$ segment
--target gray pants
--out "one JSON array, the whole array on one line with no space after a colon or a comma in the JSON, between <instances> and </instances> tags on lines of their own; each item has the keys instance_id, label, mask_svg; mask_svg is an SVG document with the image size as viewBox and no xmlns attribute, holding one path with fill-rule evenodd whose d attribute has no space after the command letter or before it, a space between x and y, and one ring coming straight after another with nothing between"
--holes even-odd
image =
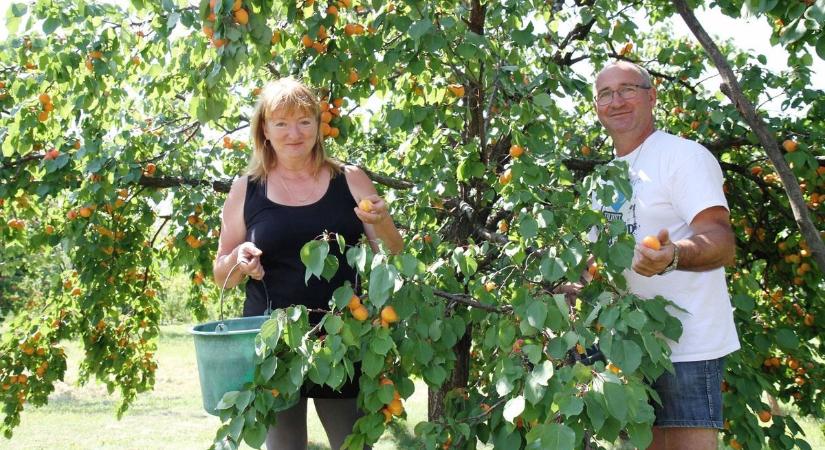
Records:
<instances>
[{"instance_id":1,"label":"gray pants","mask_svg":"<svg viewBox=\"0 0 825 450\"><path fill-rule=\"evenodd\" d=\"M308 441L307 430L307 398L302 398L296 405L289 409L278 413L276 425L269 428L265 447L270 450L306 450ZM356 399L313 399L316 411L327 435L332 450L339 450L345 439L352 431L353 426L357 419L363 415L357 407Z\"/></svg>"}]
</instances>

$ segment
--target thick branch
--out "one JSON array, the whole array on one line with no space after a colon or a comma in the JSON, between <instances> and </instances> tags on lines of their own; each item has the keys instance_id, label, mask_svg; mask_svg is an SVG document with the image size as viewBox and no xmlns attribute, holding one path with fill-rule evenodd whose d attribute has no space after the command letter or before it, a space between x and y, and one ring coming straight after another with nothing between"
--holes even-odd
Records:
<instances>
[{"instance_id":1,"label":"thick branch","mask_svg":"<svg viewBox=\"0 0 825 450\"><path fill-rule=\"evenodd\" d=\"M455 294L442 291L434 291L433 293L437 296L458 303L495 313L508 314L512 312L512 307L508 305L497 307L481 303L473 299L471 296L463 294Z\"/></svg>"},{"instance_id":2,"label":"thick branch","mask_svg":"<svg viewBox=\"0 0 825 450\"><path fill-rule=\"evenodd\" d=\"M139 185L152 188L167 188L183 186L192 186L211 185L216 192L228 193L232 182L227 181L217 180L212 181L180 177L148 177L144 175L140 179L138 183Z\"/></svg>"},{"instance_id":3,"label":"thick branch","mask_svg":"<svg viewBox=\"0 0 825 450\"><path fill-rule=\"evenodd\" d=\"M781 179L790 203L794 217L801 232L811 249L820 271L825 271L825 246L816 228L813 224L799 185L795 176L784 159L773 133L758 115L753 105L745 96L730 66L714 42L706 32L684 0L674 0L674 6L713 61L723 80L722 90L730 99L754 131Z\"/></svg>"},{"instance_id":4,"label":"thick branch","mask_svg":"<svg viewBox=\"0 0 825 450\"><path fill-rule=\"evenodd\" d=\"M231 186L231 181L217 180L212 181L208 180L180 177L150 177L143 175L138 183L139 185L152 188L169 188L183 186L193 186L211 185L215 192L228 193ZM368 176L377 183L385 186L397 189L411 189L415 185L411 182L406 180L396 179L369 171L364 169Z\"/></svg>"}]
</instances>

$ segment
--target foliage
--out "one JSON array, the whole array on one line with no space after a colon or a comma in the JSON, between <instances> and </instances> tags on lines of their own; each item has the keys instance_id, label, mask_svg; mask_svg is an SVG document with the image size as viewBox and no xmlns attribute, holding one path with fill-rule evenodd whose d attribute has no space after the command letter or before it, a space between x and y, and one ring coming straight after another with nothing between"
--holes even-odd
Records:
<instances>
[{"instance_id":1,"label":"foliage","mask_svg":"<svg viewBox=\"0 0 825 450\"><path fill-rule=\"evenodd\" d=\"M421 2L413 0L327 3L255 0L232 2L133 1L130 10L107 4L42 0L8 7L7 26L12 36L0 45L0 261L0 308L7 318L0 359L5 434L10 435L26 404L41 405L66 370L60 340L78 338L85 347L84 371L121 393L120 412L154 383L154 353L166 270L180 271L192 278L188 305L200 320L218 291L208 283L219 228L222 193L248 160L246 134L256 90L268 79L292 74L317 87L330 112L328 147L333 155L368 169L392 203L394 217L404 226L407 249L393 257L350 242L346 262L326 257L324 239L304 247L309 276L326 276L335 264L352 264L363 278L369 320L359 322L348 309L351 286L337 291L319 339L300 308L277 312L259 340L257 380L227 398L216 445L261 441L261 424L271 422L304 380L337 387L361 363L359 403L366 413L347 442L353 449L376 440L384 428L384 409L410 395L415 374L442 395L440 418L416 427L424 446L474 447L476 438L507 448L575 448L593 440L614 441L623 429L636 446L649 442L652 414L644 381L670 367L664 337L677 338L681 329L667 312L665 299L641 300L627 294L621 273L631 262L633 242L623 229L590 210L591 195L606 199L630 191L622 166L606 165L610 148L592 114L590 79L574 70L587 61L597 68L613 57L638 61L650 69L659 92L658 126L704 143L721 161L740 255L728 278L743 349L728 359L725 438L751 447L806 448L793 418L773 416L771 427L759 427L763 393L796 404L802 414L822 417L822 271L812 261L764 154L733 106L700 83L709 65L698 47L660 31L642 32L630 16L640 5L626 2ZM822 226L824 96L811 87L810 65L821 45L821 2L715 2L732 17L746 11L776 22L775 39L793 52L787 72L771 74L764 58L726 48L747 95L761 99L766 89L782 89L784 114L765 115L800 179L817 226ZM554 290L589 269L599 277L568 304ZM66 262L55 270L31 270L28 255L65 254ZM40 293L30 303L5 301L7 291L22 287ZM374 321L384 306L393 306L401 321L386 326ZM673 15L668 3L649 7L647 18L655 22ZM608 363L589 361L587 350L597 341Z\"/></svg>"}]
</instances>

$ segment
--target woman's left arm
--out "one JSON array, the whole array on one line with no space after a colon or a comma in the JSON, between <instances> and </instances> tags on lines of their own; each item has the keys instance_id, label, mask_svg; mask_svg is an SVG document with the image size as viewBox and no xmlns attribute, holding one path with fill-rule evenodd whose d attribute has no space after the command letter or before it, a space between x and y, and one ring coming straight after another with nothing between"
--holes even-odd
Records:
<instances>
[{"instance_id":1,"label":"woman's left arm","mask_svg":"<svg viewBox=\"0 0 825 450\"><path fill-rule=\"evenodd\" d=\"M369 211L359 206L354 207L356 216L364 223L365 233L373 249L377 251L378 247L377 241L381 241L392 254L398 254L403 250L404 244L403 239L395 225L389 212L387 203L379 196L372 182L363 170L355 166L345 164L343 168L351 193L357 204L367 207ZM364 200L370 201L368 206Z\"/></svg>"}]
</instances>

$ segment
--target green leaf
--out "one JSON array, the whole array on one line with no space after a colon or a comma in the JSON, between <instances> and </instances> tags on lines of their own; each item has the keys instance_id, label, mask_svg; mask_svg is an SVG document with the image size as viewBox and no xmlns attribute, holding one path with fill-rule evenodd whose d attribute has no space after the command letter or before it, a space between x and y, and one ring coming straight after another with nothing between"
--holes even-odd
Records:
<instances>
[{"instance_id":1,"label":"green leaf","mask_svg":"<svg viewBox=\"0 0 825 450\"><path fill-rule=\"evenodd\" d=\"M239 391L231 391L224 393L221 399L218 403L216 407L217 410L227 409L235 406L235 403L239 395Z\"/></svg>"},{"instance_id":2,"label":"green leaf","mask_svg":"<svg viewBox=\"0 0 825 450\"><path fill-rule=\"evenodd\" d=\"M511 33L514 42L519 45L524 46L528 46L533 44L535 37L532 32L533 30L533 26L531 21L524 30L513 30Z\"/></svg>"},{"instance_id":3,"label":"green leaf","mask_svg":"<svg viewBox=\"0 0 825 450\"><path fill-rule=\"evenodd\" d=\"M328 281L331 281L337 271L339 267L339 263L338 258L334 255L327 255L324 261L323 272L322 270L321 276Z\"/></svg>"},{"instance_id":4,"label":"green leaf","mask_svg":"<svg viewBox=\"0 0 825 450\"><path fill-rule=\"evenodd\" d=\"M238 410L243 410L247 408L251 401L253 397L253 393L249 390L239 391L238 397L235 403Z\"/></svg>"},{"instance_id":5,"label":"green leaf","mask_svg":"<svg viewBox=\"0 0 825 450\"><path fill-rule=\"evenodd\" d=\"M503 418L512 424L518 416L521 415L525 408L525 400L523 396L518 396L513 398L512 398L505 403L503 411Z\"/></svg>"},{"instance_id":6,"label":"green leaf","mask_svg":"<svg viewBox=\"0 0 825 450\"><path fill-rule=\"evenodd\" d=\"M346 244L345 239L342 234L338 233L336 233L336 241L339 247L339 250L342 255L345 254L346 248Z\"/></svg>"},{"instance_id":7,"label":"green leaf","mask_svg":"<svg viewBox=\"0 0 825 450\"><path fill-rule=\"evenodd\" d=\"M402 111L393 109L388 112L387 117L387 124L392 128L398 128L404 123L406 115Z\"/></svg>"},{"instance_id":8,"label":"green leaf","mask_svg":"<svg viewBox=\"0 0 825 450\"><path fill-rule=\"evenodd\" d=\"M9 10L14 17L22 17L27 11L27 5L23 3L14 3L13 5L12 3L10 10Z\"/></svg>"},{"instance_id":9,"label":"green leaf","mask_svg":"<svg viewBox=\"0 0 825 450\"><path fill-rule=\"evenodd\" d=\"M538 94L533 97L533 103L537 106L544 108L547 108L554 104L551 96L548 94L543 92Z\"/></svg>"},{"instance_id":10,"label":"green leaf","mask_svg":"<svg viewBox=\"0 0 825 450\"><path fill-rule=\"evenodd\" d=\"M273 349L277 348L277 344L281 337L282 331L282 320L274 319L269 319L262 324L260 334L262 338L268 347Z\"/></svg>"},{"instance_id":11,"label":"green leaf","mask_svg":"<svg viewBox=\"0 0 825 450\"><path fill-rule=\"evenodd\" d=\"M343 326L343 320L341 317L334 315L330 315L324 323L324 327L328 334L333 335L337 334Z\"/></svg>"},{"instance_id":12,"label":"green leaf","mask_svg":"<svg viewBox=\"0 0 825 450\"><path fill-rule=\"evenodd\" d=\"M43 29L43 33L48 35L52 33L56 29L60 26L60 21L54 17L50 17L45 20L42 27Z\"/></svg>"},{"instance_id":13,"label":"green leaf","mask_svg":"<svg viewBox=\"0 0 825 450\"><path fill-rule=\"evenodd\" d=\"M637 370L641 362L642 349L635 342L628 340L614 340L610 357L624 372L631 373Z\"/></svg>"},{"instance_id":14,"label":"green leaf","mask_svg":"<svg viewBox=\"0 0 825 450\"><path fill-rule=\"evenodd\" d=\"M453 263L464 275L469 277L475 273L478 265L474 258L466 253L464 249L459 247L455 249L451 257Z\"/></svg>"},{"instance_id":15,"label":"green leaf","mask_svg":"<svg viewBox=\"0 0 825 450\"><path fill-rule=\"evenodd\" d=\"M638 330L640 330L644 327L647 322L647 317L643 311L637 310L633 310L628 313L623 317L627 325Z\"/></svg>"},{"instance_id":16,"label":"green leaf","mask_svg":"<svg viewBox=\"0 0 825 450\"><path fill-rule=\"evenodd\" d=\"M229 435L231 439L235 442L239 442L241 434L244 427L245 421L244 416L240 415L232 418L229 425Z\"/></svg>"},{"instance_id":17,"label":"green leaf","mask_svg":"<svg viewBox=\"0 0 825 450\"><path fill-rule=\"evenodd\" d=\"M564 394L558 393L555 398L559 408L559 413L560 413L567 417L577 416L583 411L584 403L582 399L576 396L568 394Z\"/></svg>"},{"instance_id":18,"label":"green leaf","mask_svg":"<svg viewBox=\"0 0 825 450\"><path fill-rule=\"evenodd\" d=\"M631 266L634 253L634 248L632 244L621 241L617 241L613 246L611 246L608 255L608 259L609 263L618 267L627 268Z\"/></svg>"},{"instance_id":19,"label":"green leaf","mask_svg":"<svg viewBox=\"0 0 825 450\"><path fill-rule=\"evenodd\" d=\"M744 294L737 294L733 296L732 301L734 307L746 313L749 313L753 311L755 307L755 300L748 295Z\"/></svg>"},{"instance_id":20,"label":"green leaf","mask_svg":"<svg viewBox=\"0 0 825 450\"><path fill-rule=\"evenodd\" d=\"M822 33L816 43L815 49L817 54L821 59L825 60L825 33Z\"/></svg>"},{"instance_id":21,"label":"green leaf","mask_svg":"<svg viewBox=\"0 0 825 450\"><path fill-rule=\"evenodd\" d=\"M277 369L278 365L278 357L273 354L265 359L261 365L260 363L260 371L261 383L265 383L269 381L275 373Z\"/></svg>"},{"instance_id":22,"label":"green leaf","mask_svg":"<svg viewBox=\"0 0 825 450\"><path fill-rule=\"evenodd\" d=\"M329 245L324 241L314 240L305 244L300 251L300 256L302 263L306 266L305 281L306 283L312 275L313 275L319 278L324 271L324 264L329 251Z\"/></svg>"},{"instance_id":23,"label":"green leaf","mask_svg":"<svg viewBox=\"0 0 825 450\"><path fill-rule=\"evenodd\" d=\"M434 352L431 345L417 345L415 348L415 360L419 363L425 365L429 364L432 359L434 355Z\"/></svg>"},{"instance_id":24,"label":"green leaf","mask_svg":"<svg viewBox=\"0 0 825 450\"><path fill-rule=\"evenodd\" d=\"M346 368L341 364L337 364L339 365L334 365L330 368L330 372L326 382L329 386L335 389L339 388L343 383L344 379L346 375Z\"/></svg>"},{"instance_id":25,"label":"green leaf","mask_svg":"<svg viewBox=\"0 0 825 450\"><path fill-rule=\"evenodd\" d=\"M384 357L371 351L367 351L364 356L362 367L365 374L373 378L377 376L383 370L384 362Z\"/></svg>"},{"instance_id":26,"label":"green leaf","mask_svg":"<svg viewBox=\"0 0 825 450\"><path fill-rule=\"evenodd\" d=\"M333 293L333 300L337 309L342 310L347 307L353 295L355 295L353 290L348 281L342 286L338 287Z\"/></svg>"},{"instance_id":27,"label":"green leaf","mask_svg":"<svg viewBox=\"0 0 825 450\"><path fill-rule=\"evenodd\" d=\"M607 409L610 414L621 422L625 421L627 414L627 398L623 386L620 384L609 382L605 382L603 386Z\"/></svg>"},{"instance_id":28,"label":"green leaf","mask_svg":"<svg viewBox=\"0 0 825 450\"><path fill-rule=\"evenodd\" d=\"M780 33L780 43L784 45L788 45L795 42L803 37L808 30L807 27L807 22L800 17L783 27Z\"/></svg>"},{"instance_id":29,"label":"green leaf","mask_svg":"<svg viewBox=\"0 0 825 450\"><path fill-rule=\"evenodd\" d=\"M592 390L586 393L584 397L584 403L585 401L587 416L589 417L595 432L599 432L605 421L605 406L602 402L603 398L602 394Z\"/></svg>"},{"instance_id":30,"label":"green leaf","mask_svg":"<svg viewBox=\"0 0 825 450\"><path fill-rule=\"evenodd\" d=\"M653 439L652 428L650 423L629 423L627 426L627 430L631 441L636 448L648 448Z\"/></svg>"},{"instance_id":31,"label":"green leaf","mask_svg":"<svg viewBox=\"0 0 825 450\"><path fill-rule=\"evenodd\" d=\"M799 344L799 340L796 334L792 330L785 328L780 328L775 334L776 341L779 346L785 350L795 350Z\"/></svg>"},{"instance_id":32,"label":"green leaf","mask_svg":"<svg viewBox=\"0 0 825 450\"><path fill-rule=\"evenodd\" d=\"M529 305L526 312L527 314L527 323L537 329L543 329L547 314L547 307L543 301L536 299Z\"/></svg>"},{"instance_id":33,"label":"green leaf","mask_svg":"<svg viewBox=\"0 0 825 450\"><path fill-rule=\"evenodd\" d=\"M430 384L441 385L444 381L448 375L446 371L440 366L435 365L431 365L423 370L423 374L426 382Z\"/></svg>"},{"instance_id":34,"label":"green leaf","mask_svg":"<svg viewBox=\"0 0 825 450\"><path fill-rule=\"evenodd\" d=\"M410 28L408 32L409 35L413 40L418 41L423 36L431 30L433 25L431 20L424 18L414 23Z\"/></svg>"},{"instance_id":35,"label":"green leaf","mask_svg":"<svg viewBox=\"0 0 825 450\"><path fill-rule=\"evenodd\" d=\"M267 427L263 424L257 422L249 426L247 426L243 434L243 439L250 447L255 448L260 448L266 440L267 432Z\"/></svg>"},{"instance_id":36,"label":"green leaf","mask_svg":"<svg viewBox=\"0 0 825 450\"><path fill-rule=\"evenodd\" d=\"M531 216L526 216L521 219L519 226L519 234L526 239L531 239L537 236L538 232L538 224L536 220Z\"/></svg>"},{"instance_id":37,"label":"green leaf","mask_svg":"<svg viewBox=\"0 0 825 450\"><path fill-rule=\"evenodd\" d=\"M533 371L529 373L526 380L525 393L528 401L532 404L536 404L541 401L542 397L550 379L554 373L554 369L553 364L549 361L545 360L540 364L535 367Z\"/></svg>"},{"instance_id":38,"label":"green leaf","mask_svg":"<svg viewBox=\"0 0 825 450\"><path fill-rule=\"evenodd\" d=\"M559 258L544 256L542 259L540 267L540 272L545 282L552 283L558 280L563 276L567 269L567 268L563 261Z\"/></svg>"},{"instance_id":39,"label":"green leaf","mask_svg":"<svg viewBox=\"0 0 825 450\"><path fill-rule=\"evenodd\" d=\"M559 450L575 449L576 433L569 427L562 424L553 423L551 424L539 424L532 428L527 434L527 444L526 449L531 450L544 450L548 449Z\"/></svg>"},{"instance_id":40,"label":"green leaf","mask_svg":"<svg viewBox=\"0 0 825 450\"><path fill-rule=\"evenodd\" d=\"M394 347L394 343L392 339L387 335L373 337L370 343L370 349L377 354L384 356Z\"/></svg>"},{"instance_id":41,"label":"green leaf","mask_svg":"<svg viewBox=\"0 0 825 450\"><path fill-rule=\"evenodd\" d=\"M381 307L388 299L394 287L397 274L395 267L385 264L380 264L372 269L369 280L369 301L377 307Z\"/></svg>"}]
</instances>

